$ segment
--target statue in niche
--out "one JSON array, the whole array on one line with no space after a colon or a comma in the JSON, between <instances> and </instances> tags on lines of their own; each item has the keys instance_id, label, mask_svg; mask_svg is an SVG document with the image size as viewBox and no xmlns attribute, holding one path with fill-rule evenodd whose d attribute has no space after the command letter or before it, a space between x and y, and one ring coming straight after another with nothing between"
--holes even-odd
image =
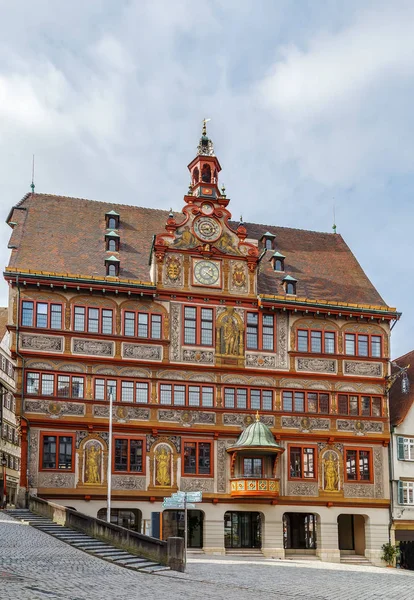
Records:
<instances>
[{"instance_id":1,"label":"statue in niche","mask_svg":"<svg viewBox=\"0 0 414 600\"><path fill-rule=\"evenodd\" d=\"M324 490L328 492L333 492L339 490L338 483L339 485L338 462L335 453L332 452L328 452L324 459L323 463L324 469Z\"/></svg>"},{"instance_id":2,"label":"statue in niche","mask_svg":"<svg viewBox=\"0 0 414 600\"><path fill-rule=\"evenodd\" d=\"M163 446L157 450L155 454L156 462L156 485L165 487L171 485L170 468L170 461L171 453L167 450L165 446Z\"/></svg>"},{"instance_id":3,"label":"statue in niche","mask_svg":"<svg viewBox=\"0 0 414 600\"><path fill-rule=\"evenodd\" d=\"M97 484L101 483L101 449L99 445L95 444L91 444L86 450L86 460L85 483Z\"/></svg>"},{"instance_id":4,"label":"statue in niche","mask_svg":"<svg viewBox=\"0 0 414 600\"><path fill-rule=\"evenodd\" d=\"M233 307L228 307L225 313L219 317L217 325L218 329L217 344L217 352L222 355L229 356L239 356L243 354L243 323L239 315L235 312Z\"/></svg>"}]
</instances>

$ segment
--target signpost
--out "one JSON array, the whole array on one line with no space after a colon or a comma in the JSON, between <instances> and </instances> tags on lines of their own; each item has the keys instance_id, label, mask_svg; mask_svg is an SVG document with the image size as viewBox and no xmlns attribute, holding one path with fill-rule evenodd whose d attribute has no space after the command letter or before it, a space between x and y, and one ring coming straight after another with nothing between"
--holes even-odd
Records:
<instances>
[{"instance_id":1,"label":"signpost","mask_svg":"<svg viewBox=\"0 0 414 600\"><path fill-rule=\"evenodd\" d=\"M202 502L202 491L188 492L179 491L174 493L169 497L164 497L163 505L163 509L184 510L184 568L186 568L187 562L188 529L187 524L187 510L196 508L196 503Z\"/></svg>"}]
</instances>

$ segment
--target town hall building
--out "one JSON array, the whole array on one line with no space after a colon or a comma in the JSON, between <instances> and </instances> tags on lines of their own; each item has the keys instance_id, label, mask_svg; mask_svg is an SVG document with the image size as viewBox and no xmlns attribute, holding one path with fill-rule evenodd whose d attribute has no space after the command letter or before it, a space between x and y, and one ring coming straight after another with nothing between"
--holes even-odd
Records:
<instances>
[{"instance_id":1,"label":"town hall building","mask_svg":"<svg viewBox=\"0 0 414 600\"><path fill-rule=\"evenodd\" d=\"M237 211L237 199L231 202L219 184L220 164L204 125L196 156L188 166L191 182L180 213L153 209L29 192L9 213L11 258L4 275L9 285L9 326L12 355L16 362L18 412L21 416L21 493L35 494L95 517L105 518L109 451L109 400L113 400L113 426L111 466L113 523L165 538L183 532L183 512L162 510L162 499L178 490L203 492L203 502L188 512L189 546L210 553L236 552L245 549L276 557L309 554L333 562L358 554L379 565L382 544L388 542L390 494L387 449L390 437L385 379L389 373L389 327L400 315L381 298L340 235L232 221L231 210Z\"/></svg>"}]
</instances>

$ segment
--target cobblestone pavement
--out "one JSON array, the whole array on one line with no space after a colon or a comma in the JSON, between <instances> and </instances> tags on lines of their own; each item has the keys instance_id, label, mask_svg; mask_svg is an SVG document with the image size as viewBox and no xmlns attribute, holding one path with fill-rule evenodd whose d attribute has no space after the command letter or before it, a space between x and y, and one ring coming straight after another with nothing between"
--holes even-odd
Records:
<instances>
[{"instance_id":1,"label":"cobblestone pavement","mask_svg":"<svg viewBox=\"0 0 414 600\"><path fill-rule=\"evenodd\" d=\"M154 600L194 600L206 597L210 600L269 600L414 600L414 573L391 569L380 569L372 567L358 567L315 562L310 563L227 557L208 557L198 555L190 559L188 573L183 575L171 572L154 575L135 572L88 555L42 532L0 513L0 588L1 600L133 600L137 599Z\"/></svg>"}]
</instances>

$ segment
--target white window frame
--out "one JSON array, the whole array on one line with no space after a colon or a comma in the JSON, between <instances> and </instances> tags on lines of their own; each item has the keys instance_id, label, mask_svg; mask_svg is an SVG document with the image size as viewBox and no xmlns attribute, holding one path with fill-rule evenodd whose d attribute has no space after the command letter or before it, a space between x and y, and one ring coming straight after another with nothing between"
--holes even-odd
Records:
<instances>
[{"instance_id":1,"label":"white window frame","mask_svg":"<svg viewBox=\"0 0 414 600\"><path fill-rule=\"evenodd\" d=\"M397 436L397 452L398 460L410 461L414 461L414 438L407 437L401 436Z\"/></svg>"},{"instance_id":2,"label":"white window frame","mask_svg":"<svg viewBox=\"0 0 414 600\"><path fill-rule=\"evenodd\" d=\"M414 481L403 481L399 480L398 483L398 503L402 505L414 505ZM406 499L408 501L403 501ZM405 494L405 499L404 497Z\"/></svg>"}]
</instances>

